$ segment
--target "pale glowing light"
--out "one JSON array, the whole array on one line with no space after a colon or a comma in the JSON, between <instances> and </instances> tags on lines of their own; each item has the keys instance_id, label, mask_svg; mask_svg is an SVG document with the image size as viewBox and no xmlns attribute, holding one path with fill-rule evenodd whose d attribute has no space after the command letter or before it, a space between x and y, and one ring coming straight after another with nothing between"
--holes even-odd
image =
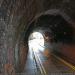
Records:
<instances>
[{"instance_id":1,"label":"pale glowing light","mask_svg":"<svg viewBox=\"0 0 75 75\"><path fill-rule=\"evenodd\" d=\"M35 32L32 34L34 38L35 37L37 39L43 39L43 38L42 34L38 32Z\"/></svg>"},{"instance_id":2,"label":"pale glowing light","mask_svg":"<svg viewBox=\"0 0 75 75\"><path fill-rule=\"evenodd\" d=\"M35 51L35 52L39 52L39 50L42 51L44 50L44 39L42 34L38 32L36 32L32 33L32 36L29 36L34 39L30 40L29 41L29 49L31 49Z\"/></svg>"}]
</instances>

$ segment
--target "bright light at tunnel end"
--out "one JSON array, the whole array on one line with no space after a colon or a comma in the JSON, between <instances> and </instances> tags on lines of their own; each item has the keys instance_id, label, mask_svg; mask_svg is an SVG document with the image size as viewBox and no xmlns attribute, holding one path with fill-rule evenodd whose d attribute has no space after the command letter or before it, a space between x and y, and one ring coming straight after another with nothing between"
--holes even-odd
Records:
<instances>
[{"instance_id":1,"label":"bright light at tunnel end","mask_svg":"<svg viewBox=\"0 0 75 75\"><path fill-rule=\"evenodd\" d=\"M29 39L30 37L29 42L29 49L31 49L35 51L36 52L38 52L38 50L43 51L44 49L44 39L43 35L39 32L34 32L30 35Z\"/></svg>"}]
</instances>

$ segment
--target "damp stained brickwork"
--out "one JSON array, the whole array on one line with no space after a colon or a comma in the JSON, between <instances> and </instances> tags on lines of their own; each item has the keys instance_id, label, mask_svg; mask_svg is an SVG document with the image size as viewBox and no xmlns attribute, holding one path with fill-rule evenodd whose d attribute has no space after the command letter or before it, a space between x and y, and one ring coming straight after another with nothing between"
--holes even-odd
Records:
<instances>
[{"instance_id":1,"label":"damp stained brickwork","mask_svg":"<svg viewBox=\"0 0 75 75\"><path fill-rule=\"evenodd\" d=\"M0 0L0 69L1 69L3 64L7 63L11 63L13 64L15 63L14 54L15 47L17 43L18 42L19 44L19 39L21 36L22 31L27 28L27 24L38 14L42 12L44 12L51 9L58 9L64 12L74 21L75 21L75 0Z\"/></svg>"}]
</instances>

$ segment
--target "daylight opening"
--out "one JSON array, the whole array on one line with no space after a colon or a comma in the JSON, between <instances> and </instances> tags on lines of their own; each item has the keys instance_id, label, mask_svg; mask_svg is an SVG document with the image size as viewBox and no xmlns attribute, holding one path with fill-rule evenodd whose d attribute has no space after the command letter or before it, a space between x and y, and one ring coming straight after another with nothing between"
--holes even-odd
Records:
<instances>
[{"instance_id":1,"label":"daylight opening","mask_svg":"<svg viewBox=\"0 0 75 75\"><path fill-rule=\"evenodd\" d=\"M39 32L34 32L30 35L29 40L29 47L30 51L31 49L35 51L36 52L38 52L38 50L43 51L44 49L44 39L43 35Z\"/></svg>"}]
</instances>

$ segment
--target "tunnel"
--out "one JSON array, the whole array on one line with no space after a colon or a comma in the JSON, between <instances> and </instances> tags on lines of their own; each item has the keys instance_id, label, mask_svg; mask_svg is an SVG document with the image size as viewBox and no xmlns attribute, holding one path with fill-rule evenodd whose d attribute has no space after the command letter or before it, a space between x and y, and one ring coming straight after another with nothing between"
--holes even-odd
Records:
<instances>
[{"instance_id":1,"label":"tunnel","mask_svg":"<svg viewBox=\"0 0 75 75\"><path fill-rule=\"evenodd\" d=\"M5 75L27 75L65 75L65 74L69 75L74 75L75 69L75 9L75 1L69 0L30 0L0 0L0 74Z\"/></svg>"},{"instance_id":2,"label":"tunnel","mask_svg":"<svg viewBox=\"0 0 75 75\"><path fill-rule=\"evenodd\" d=\"M65 60L70 63L74 65L75 65L74 57L75 57L74 53L73 53L75 48L75 46L74 48L75 42L73 36L74 38L74 33L73 29L74 30L73 26L69 23L60 15L41 15L41 16L32 21L32 22L29 26L25 34L26 36L25 35L24 40L27 40L27 44L29 40L29 37L33 34L37 32L37 33L41 33L43 37L44 41L44 47L43 45L42 50L41 47L41 46L38 48L36 44L37 42L39 41L35 42L37 41L34 41L34 45L32 42L31 46L32 44L33 46L36 50L34 50L34 52L38 52L37 50L38 49L36 48L40 49L39 51L42 52L45 57L45 58L49 58L52 52L53 55L57 55L56 56L61 58L61 59ZM30 40L31 40L35 39L34 40L36 39L32 37ZM36 34L37 38L39 37L38 34ZM29 44L28 47L29 49ZM35 56L36 58L36 53ZM73 52L71 52L72 50Z\"/></svg>"}]
</instances>

